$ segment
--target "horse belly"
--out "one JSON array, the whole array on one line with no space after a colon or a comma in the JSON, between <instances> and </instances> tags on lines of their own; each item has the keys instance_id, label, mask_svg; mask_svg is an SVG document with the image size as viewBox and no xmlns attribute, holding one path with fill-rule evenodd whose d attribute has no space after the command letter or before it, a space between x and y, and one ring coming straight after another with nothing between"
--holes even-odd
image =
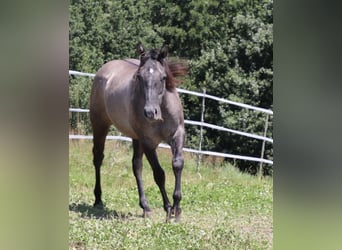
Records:
<instances>
[{"instance_id":1,"label":"horse belly","mask_svg":"<svg viewBox=\"0 0 342 250\"><path fill-rule=\"evenodd\" d=\"M117 113L119 114L113 114L111 117L111 119L114 125L120 132L126 136L127 136L133 139L137 139L137 135L136 134L132 128L128 120L127 119L123 119L121 118L121 114Z\"/></svg>"},{"instance_id":2,"label":"horse belly","mask_svg":"<svg viewBox=\"0 0 342 250\"><path fill-rule=\"evenodd\" d=\"M130 118L129 120L130 113L129 92L128 88L120 88L118 85L117 88L112 89L112 90L107 92L106 99L106 107L108 116L112 122L115 127L122 133L127 136L134 139L138 138L132 127L130 123Z\"/></svg>"}]
</instances>

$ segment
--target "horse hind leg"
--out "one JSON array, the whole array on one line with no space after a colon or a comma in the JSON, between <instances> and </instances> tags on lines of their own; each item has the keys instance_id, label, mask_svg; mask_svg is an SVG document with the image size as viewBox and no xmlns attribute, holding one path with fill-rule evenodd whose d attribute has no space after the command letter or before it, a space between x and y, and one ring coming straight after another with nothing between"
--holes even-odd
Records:
<instances>
[{"instance_id":1,"label":"horse hind leg","mask_svg":"<svg viewBox=\"0 0 342 250\"><path fill-rule=\"evenodd\" d=\"M103 125L101 126L93 124L92 123L93 127L93 162L95 169L95 186L94 190L95 200L94 207L101 208L103 208L103 203L101 198L102 194L101 185L101 181L100 170L104 156L104 149L106 137L109 129L109 125Z\"/></svg>"}]
</instances>

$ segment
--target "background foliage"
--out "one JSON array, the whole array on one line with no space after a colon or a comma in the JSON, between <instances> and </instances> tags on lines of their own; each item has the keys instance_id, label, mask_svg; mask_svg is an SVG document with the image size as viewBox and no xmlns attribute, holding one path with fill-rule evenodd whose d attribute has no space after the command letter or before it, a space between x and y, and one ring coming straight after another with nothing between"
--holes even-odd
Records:
<instances>
[{"instance_id":1,"label":"background foliage","mask_svg":"<svg viewBox=\"0 0 342 250\"><path fill-rule=\"evenodd\" d=\"M69 22L69 69L94 73L107 61L120 58L135 57L135 46L139 40L148 48L161 47L165 42L169 47L170 56L187 60L190 64L190 73L182 88L201 92L204 87L208 94L273 110L273 0L244 1L240 0L216 1L191 1L187 0L177 1L162 0L146 1L127 0L123 1L113 0L96 1L92 0L71 0ZM204 121L229 128L263 135L265 120L265 114L207 100ZM261 141L233 134L224 133L206 128L204 143L202 149L260 157ZM91 80L86 78L70 76L70 107L88 108ZM186 119L200 121L202 98L181 94ZM187 125L187 147L197 147L199 139L199 128ZM255 174L258 167L256 163L238 160L234 163L241 169ZM79 123L84 133L91 132L88 119L84 118ZM267 142L265 156L268 160L273 158L273 146ZM271 116L267 136L272 138L273 118ZM75 129L78 117L71 115L71 129ZM265 173L272 174L272 166L266 166Z\"/></svg>"}]
</instances>

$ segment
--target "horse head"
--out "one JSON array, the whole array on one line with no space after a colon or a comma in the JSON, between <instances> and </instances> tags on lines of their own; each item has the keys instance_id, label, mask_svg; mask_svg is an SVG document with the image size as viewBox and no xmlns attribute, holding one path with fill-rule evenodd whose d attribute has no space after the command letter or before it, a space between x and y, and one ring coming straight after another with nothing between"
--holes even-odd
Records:
<instances>
[{"instance_id":1,"label":"horse head","mask_svg":"<svg viewBox=\"0 0 342 250\"><path fill-rule=\"evenodd\" d=\"M165 61L167 54L167 47L163 46L160 50L154 49L146 51L140 43L137 47L137 51L140 56L140 64L136 76L141 91L144 98L144 115L147 120L151 122L159 121L163 120L161 110L162 99L166 89L167 71L165 67L167 67L167 63Z\"/></svg>"}]
</instances>

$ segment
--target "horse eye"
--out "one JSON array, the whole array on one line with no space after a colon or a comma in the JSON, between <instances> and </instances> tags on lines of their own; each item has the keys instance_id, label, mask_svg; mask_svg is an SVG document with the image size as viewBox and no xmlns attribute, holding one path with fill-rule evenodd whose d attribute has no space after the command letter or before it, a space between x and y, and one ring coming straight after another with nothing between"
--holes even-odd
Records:
<instances>
[{"instance_id":1,"label":"horse eye","mask_svg":"<svg viewBox=\"0 0 342 250\"><path fill-rule=\"evenodd\" d=\"M142 80L142 76L139 74L137 74L137 78L140 82Z\"/></svg>"}]
</instances>

